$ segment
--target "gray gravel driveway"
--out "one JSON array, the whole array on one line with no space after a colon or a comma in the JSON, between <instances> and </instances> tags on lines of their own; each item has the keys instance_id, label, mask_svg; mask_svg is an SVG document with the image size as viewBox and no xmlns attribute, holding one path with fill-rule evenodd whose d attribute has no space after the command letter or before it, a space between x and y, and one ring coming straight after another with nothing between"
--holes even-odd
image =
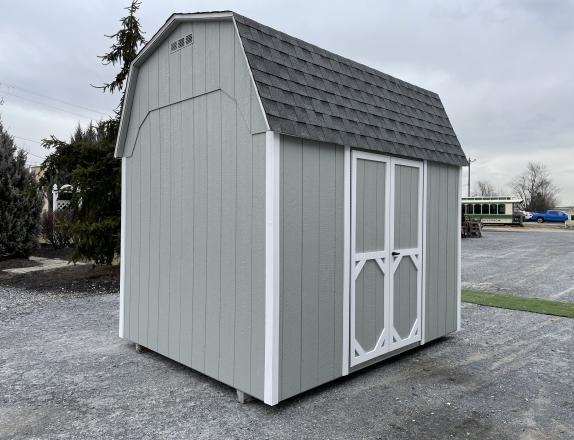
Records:
<instances>
[{"instance_id":1,"label":"gray gravel driveway","mask_svg":"<svg viewBox=\"0 0 574 440\"><path fill-rule=\"evenodd\" d=\"M517 229L506 232L494 231L484 231L483 238L462 240L462 288L495 292L499 291L515 294L563 301L574 302L574 231L553 230L539 231Z\"/></svg>"},{"instance_id":2,"label":"gray gravel driveway","mask_svg":"<svg viewBox=\"0 0 574 440\"><path fill-rule=\"evenodd\" d=\"M504 439L574 438L574 388L572 340L574 320L470 305L463 306L463 329L460 333L287 401L274 408L255 402L244 405L237 403L232 389L154 353L137 354L132 344L117 337L118 294L96 295L77 295L37 292L0 286L0 439L38 438L77 439L127 438L250 439L405 439L409 438Z\"/></svg>"}]
</instances>

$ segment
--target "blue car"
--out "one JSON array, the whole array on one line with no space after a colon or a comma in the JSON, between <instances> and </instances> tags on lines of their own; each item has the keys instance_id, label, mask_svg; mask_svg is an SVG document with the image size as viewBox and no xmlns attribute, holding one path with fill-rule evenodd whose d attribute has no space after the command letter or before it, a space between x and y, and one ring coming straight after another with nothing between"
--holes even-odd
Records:
<instances>
[{"instance_id":1,"label":"blue car","mask_svg":"<svg viewBox=\"0 0 574 440\"><path fill-rule=\"evenodd\" d=\"M532 213L531 221L535 221L539 223L548 222L564 222L568 220L568 216L565 212L553 210L549 210L544 212L538 212Z\"/></svg>"}]
</instances>

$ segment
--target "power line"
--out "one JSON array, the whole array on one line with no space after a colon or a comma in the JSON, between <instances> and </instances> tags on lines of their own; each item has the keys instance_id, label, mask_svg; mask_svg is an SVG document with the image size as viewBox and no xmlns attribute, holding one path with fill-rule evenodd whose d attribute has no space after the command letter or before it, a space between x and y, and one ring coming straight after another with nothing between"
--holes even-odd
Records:
<instances>
[{"instance_id":1,"label":"power line","mask_svg":"<svg viewBox=\"0 0 574 440\"><path fill-rule=\"evenodd\" d=\"M27 141L39 144L40 144L41 146L42 142L26 138L22 137L16 136L13 135L14 138Z\"/></svg>"},{"instance_id":2,"label":"power line","mask_svg":"<svg viewBox=\"0 0 574 440\"><path fill-rule=\"evenodd\" d=\"M73 112L69 110L63 109L59 107L49 104L27 97L20 96L13 93L11 92L3 91L0 93L5 94L7 94L18 98L38 104L63 112L75 115L85 119L93 119L92 117Z\"/></svg>"},{"instance_id":3,"label":"power line","mask_svg":"<svg viewBox=\"0 0 574 440\"><path fill-rule=\"evenodd\" d=\"M42 97L43 98L55 101L60 103L92 112L100 115L101 116L106 116L111 117L110 115L104 112L94 109L81 105L72 103L68 101L53 97L43 94L18 86L4 82L0 82L0 86L4 85L4 87L17 89L27 93Z\"/></svg>"},{"instance_id":4,"label":"power line","mask_svg":"<svg viewBox=\"0 0 574 440\"><path fill-rule=\"evenodd\" d=\"M43 160L47 158L46 157L40 156L33 153L32 153L26 149L21 147L17 147L21 150L30 155Z\"/></svg>"}]
</instances>

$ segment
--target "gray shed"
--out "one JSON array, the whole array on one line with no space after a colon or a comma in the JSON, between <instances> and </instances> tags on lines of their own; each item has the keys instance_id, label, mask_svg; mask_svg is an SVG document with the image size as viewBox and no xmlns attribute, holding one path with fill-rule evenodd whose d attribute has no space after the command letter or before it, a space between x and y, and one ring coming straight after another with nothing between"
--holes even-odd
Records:
<instances>
[{"instance_id":1,"label":"gray shed","mask_svg":"<svg viewBox=\"0 0 574 440\"><path fill-rule=\"evenodd\" d=\"M131 66L116 153L122 160L122 222L120 336L150 349L227 384L270 405L457 330L460 325L460 170L467 161L438 95L342 57L231 12L173 14L140 53Z\"/></svg>"}]
</instances>

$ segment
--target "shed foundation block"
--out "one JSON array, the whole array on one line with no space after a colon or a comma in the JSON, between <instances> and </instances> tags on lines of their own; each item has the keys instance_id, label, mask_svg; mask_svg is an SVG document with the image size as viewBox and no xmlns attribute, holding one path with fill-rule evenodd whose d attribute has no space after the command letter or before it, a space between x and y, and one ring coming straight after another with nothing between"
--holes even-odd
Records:
<instances>
[{"instance_id":1,"label":"shed foundation block","mask_svg":"<svg viewBox=\"0 0 574 440\"><path fill-rule=\"evenodd\" d=\"M141 345L136 343L135 345L135 349L137 353L145 353L150 351L149 349Z\"/></svg>"},{"instance_id":2,"label":"shed foundation block","mask_svg":"<svg viewBox=\"0 0 574 440\"><path fill-rule=\"evenodd\" d=\"M239 403L243 404L248 403L254 400L255 399L251 396L239 390L236 390L237 395L237 399Z\"/></svg>"}]
</instances>

